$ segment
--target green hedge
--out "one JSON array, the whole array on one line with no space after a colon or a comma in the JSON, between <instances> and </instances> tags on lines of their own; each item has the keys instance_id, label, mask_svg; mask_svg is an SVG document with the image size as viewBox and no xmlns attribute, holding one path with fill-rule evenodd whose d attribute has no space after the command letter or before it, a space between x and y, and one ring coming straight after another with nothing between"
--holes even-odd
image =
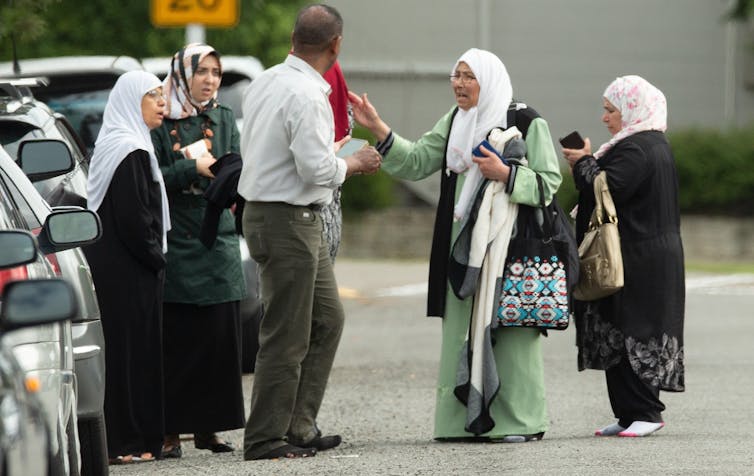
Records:
<instances>
[{"instance_id":1,"label":"green hedge","mask_svg":"<svg viewBox=\"0 0 754 476\"><path fill-rule=\"evenodd\" d=\"M717 130L687 129L667 134L676 160L676 165L679 177L679 199L681 212L685 214L698 214L740 216L754 216L754 127L750 127L722 132ZM563 174L563 182L557 194L559 203L568 212L577 201L577 193L570 173L567 167L562 170Z\"/></svg>"},{"instance_id":2,"label":"green hedge","mask_svg":"<svg viewBox=\"0 0 754 476\"><path fill-rule=\"evenodd\" d=\"M708 214L746 216L754 216L754 126L725 132L696 129L684 130L668 134L676 160L680 185L679 199L682 213L693 214Z\"/></svg>"},{"instance_id":3,"label":"green hedge","mask_svg":"<svg viewBox=\"0 0 754 476\"><path fill-rule=\"evenodd\" d=\"M667 134L675 156L680 186L679 196L681 212L685 214L701 214L739 216L754 216L754 126L726 131L696 129L686 129ZM361 210L385 208L393 204L393 180L382 171L373 176L353 177L346 182L343 195L344 209ZM570 171L564 166L562 184L557 194L559 203L564 210L568 211L577 203L577 194ZM353 135L373 140L367 132L357 129Z\"/></svg>"},{"instance_id":4,"label":"green hedge","mask_svg":"<svg viewBox=\"0 0 754 476\"><path fill-rule=\"evenodd\" d=\"M342 188L341 202L343 211L345 215L367 210L377 210L387 208L395 203L395 182L389 175L382 171L378 171L375 175L363 175L353 176L347 179ZM366 139L373 145L375 140L368 130L357 126L352 133L352 137Z\"/></svg>"}]
</instances>

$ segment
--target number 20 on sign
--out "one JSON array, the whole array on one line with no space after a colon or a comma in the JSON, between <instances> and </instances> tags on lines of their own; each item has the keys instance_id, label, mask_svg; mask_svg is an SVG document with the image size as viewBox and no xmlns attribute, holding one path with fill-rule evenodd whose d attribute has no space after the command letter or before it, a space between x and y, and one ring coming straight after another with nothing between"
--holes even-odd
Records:
<instances>
[{"instance_id":1,"label":"number 20 on sign","mask_svg":"<svg viewBox=\"0 0 754 476\"><path fill-rule=\"evenodd\" d=\"M200 24L211 27L233 27L239 22L239 0L150 0L150 14L152 25L159 27L180 27L190 24Z\"/></svg>"}]
</instances>

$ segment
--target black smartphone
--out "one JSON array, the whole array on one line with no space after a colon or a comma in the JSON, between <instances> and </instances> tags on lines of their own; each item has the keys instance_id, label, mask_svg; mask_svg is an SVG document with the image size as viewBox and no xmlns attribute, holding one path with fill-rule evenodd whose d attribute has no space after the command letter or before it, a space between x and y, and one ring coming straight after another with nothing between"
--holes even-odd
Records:
<instances>
[{"instance_id":1,"label":"black smartphone","mask_svg":"<svg viewBox=\"0 0 754 476\"><path fill-rule=\"evenodd\" d=\"M573 132L564 137L559 139L559 141L563 148L574 149L582 149L585 144L583 139L577 131L573 131Z\"/></svg>"}]
</instances>

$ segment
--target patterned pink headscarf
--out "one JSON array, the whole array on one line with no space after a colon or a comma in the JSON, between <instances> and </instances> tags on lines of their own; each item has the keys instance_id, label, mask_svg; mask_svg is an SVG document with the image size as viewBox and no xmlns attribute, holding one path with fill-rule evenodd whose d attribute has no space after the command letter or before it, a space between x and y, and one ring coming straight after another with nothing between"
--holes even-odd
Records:
<instances>
[{"instance_id":1,"label":"patterned pink headscarf","mask_svg":"<svg viewBox=\"0 0 754 476\"><path fill-rule=\"evenodd\" d=\"M618 142L627 137L639 132L653 130L665 132L667 128L667 105L665 96L661 91L640 76L630 75L616 78L606 89L603 96L620 111L622 117L621 130L614 135L609 141L601 145L594 155L598 159Z\"/></svg>"},{"instance_id":2,"label":"patterned pink headscarf","mask_svg":"<svg viewBox=\"0 0 754 476\"><path fill-rule=\"evenodd\" d=\"M195 116L201 111L216 104L217 93L208 101L199 103L192 98L190 92L190 84L194 73L199 64L207 55L212 54L216 55L222 72L222 66L219 55L214 48L205 44L197 43L190 43L176 53L172 58L170 71L163 83L163 92L167 100L165 115L172 119L180 119L191 116Z\"/></svg>"}]
</instances>

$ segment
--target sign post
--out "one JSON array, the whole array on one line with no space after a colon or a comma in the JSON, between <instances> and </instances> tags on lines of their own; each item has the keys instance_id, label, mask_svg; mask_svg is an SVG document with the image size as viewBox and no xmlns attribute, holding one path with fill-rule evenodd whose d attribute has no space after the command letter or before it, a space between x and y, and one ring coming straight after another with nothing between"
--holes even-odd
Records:
<instances>
[{"instance_id":1,"label":"sign post","mask_svg":"<svg viewBox=\"0 0 754 476\"><path fill-rule=\"evenodd\" d=\"M209 27L227 28L234 27L239 22L239 0L150 0L150 18L153 25L157 27L181 27L191 24L197 24Z\"/></svg>"}]
</instances>

